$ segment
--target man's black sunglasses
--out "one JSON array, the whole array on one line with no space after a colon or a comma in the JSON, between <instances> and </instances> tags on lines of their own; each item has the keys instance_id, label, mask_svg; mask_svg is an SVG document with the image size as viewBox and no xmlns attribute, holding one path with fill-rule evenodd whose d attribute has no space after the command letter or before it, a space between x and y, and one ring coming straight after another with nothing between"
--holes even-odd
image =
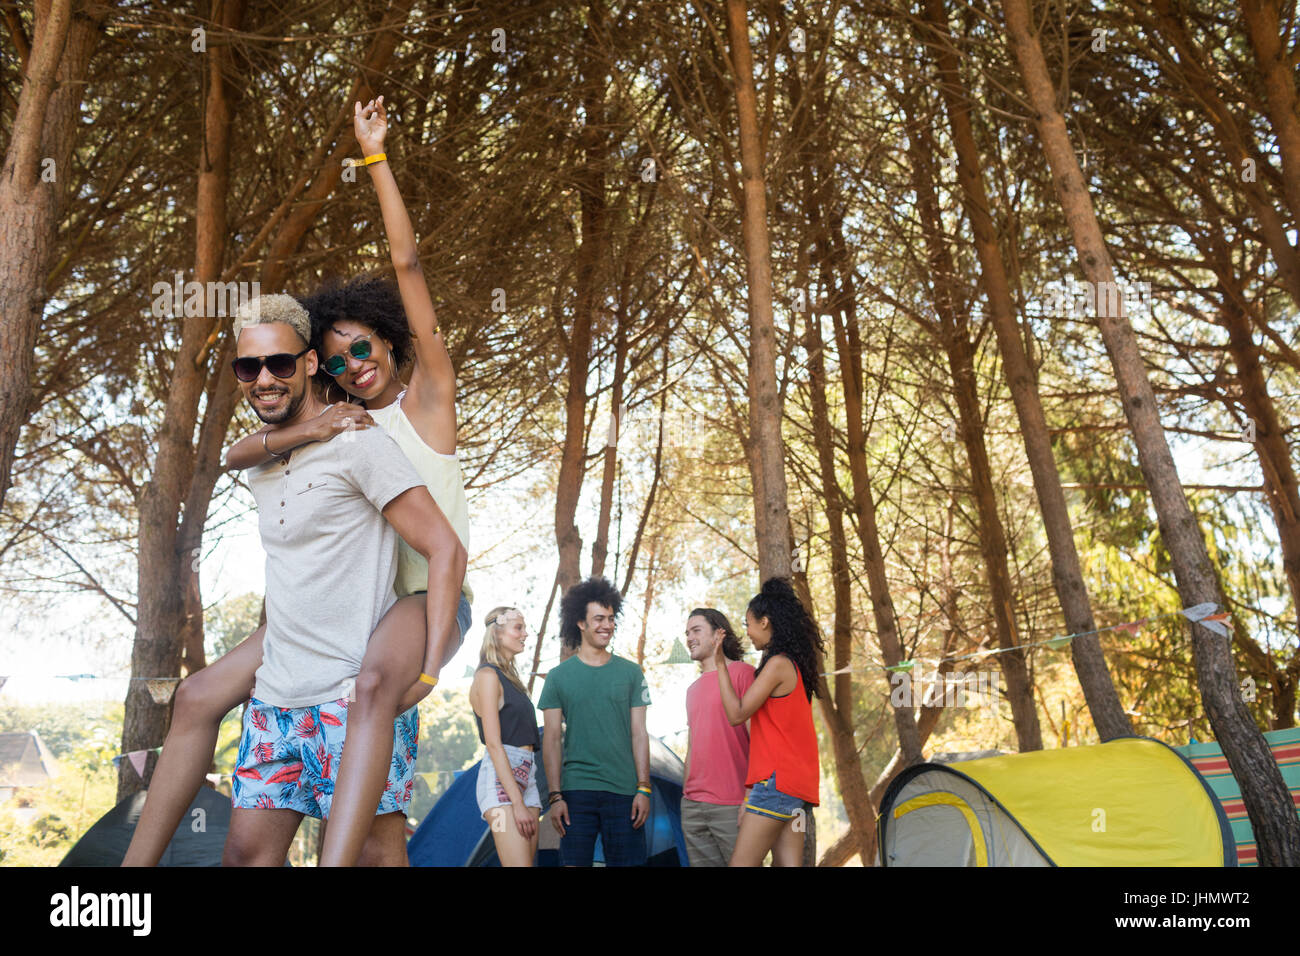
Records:
<instances>
[{"instance_id":1,"label":"man's black sunglasses","mask_svg":"<svg viewBox=\"0 0 1300 956\"><path fill-rule=\"evenodd\" d=\"M295 373L297 360L311 350L309 346L296 354L282 353L259 357L247 356L234 359L232 365L236 377L242 382L251 382L257 380L264 365L273 376L280 379L291 379Z\"/></svg>"}]
</instances>

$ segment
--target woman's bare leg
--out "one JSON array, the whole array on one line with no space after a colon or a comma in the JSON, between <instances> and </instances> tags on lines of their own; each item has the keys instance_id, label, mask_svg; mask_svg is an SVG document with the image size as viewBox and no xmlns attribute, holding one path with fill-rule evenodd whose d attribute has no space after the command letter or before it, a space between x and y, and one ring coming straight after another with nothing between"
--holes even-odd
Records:
<instances>
[{"instance_id":1,"label":"woman's bare leg","mask_svg":"<svg viewBox=\"0 0 1300 956\"><path fill-rule=\"evenodd\" d=\"M526 838L520 834L515 822L512 807L507 804L490 809L484 817L489 823L498 857L502 867L532 867L535 861L537 837L535 832L532 838Z\"/></svg>"},{"instance_id":2,"label":"woman's bare leg","mask_svg":"<svg viewBox=\"0 0 1300 956\"><path fill-rule=\"evenodd\" d=\"M386 782L394 743L394 723L399 702L421 672L426 645L426 596L420 593L399 599L385 615L371 636L355 685L355 701L349 706L344 746L331 805L330 824L326 831L320 859L320 866L354 866L372 826Z\"/></svg>"},{"instance_id":3,"label":"woman's bare leg","mask_svg":"<svg viewBox=\"0 0 1300 956\"><path fill-rule=\"evenodd\" d=\"M795 819L784 825L772 850L772 867L801 867L803 863L804 830L802 816L797 814Z\"/></svg>"},{"instance_id":4,"label":"woman's bare leg","mask_svg":"<svg viewBox=\"0 0 1300 956\"><path fill-rule=\"evenodd\" d=\"M748 812L742 818L736 843L728 865L732 867L761 867L765 857L777 842L784 828L790 827L788 822Z\"/></svg>"},{"instance_id":5,"label":"woman's bare leg","mask_svg":"<svg viewBox=\"0 0 1300 956\"><path fill-rule=\"evenodd\" d=\"M221 721L230 710L249 699L254 683L254 674L262 662L264 625L227 654L182 681L176 691L171 723L147 793L145 804L121 866L156 866L186 812L202 785L215 751Z\"/></svg>"}]
</instances>

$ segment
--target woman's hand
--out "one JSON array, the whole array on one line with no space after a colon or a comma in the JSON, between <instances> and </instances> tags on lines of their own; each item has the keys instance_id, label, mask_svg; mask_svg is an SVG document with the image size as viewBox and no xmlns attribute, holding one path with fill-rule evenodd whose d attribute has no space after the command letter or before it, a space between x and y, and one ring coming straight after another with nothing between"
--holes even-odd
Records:
<instances>
[{"instance_id":1,"label":"woman's hand","mask_svg":"<svg viewBox=\"0 0 1300 956\"><path fill-rule=\"evenodd\" d=\"M724 649L724 640L718 640L715 646L714 655L714 660L717 667L725 669L727 665L727 660Z\"/></svg>"},{"instance_id":2,"label":"woman's hand","mask_svg":"<svg viewBox=\"0 0 1300 956\"><path fill-rule=\"evenodd\" d=\"M537 814L536 810L526 807L521 800L511 805L516 826L521 836L530 840L537 832Z\"/></svg>"},{"instance_id":3,"label":"woman's hand","mask_svg":"<svg viewBox=\"0 0 1300 956\"><path fill-rule=\"evenodd\" d=\"M354 132L363 152L367 156L382 152L388 125L382 95L363 106L358 100L354 105Z\"/></svg>"},{"instance_id":4,"label":"woman's hand","mask_svg":"<svg viewBox=\"0 0 1300 956\"><path fill-rule=\"evenodd\" d=\"M355 428L366 428L376 424L365 408L358 406L339 403L332 406L311 421L312 438L317 441L328 441L342 432Z\"/></svg>"}]
</instances>

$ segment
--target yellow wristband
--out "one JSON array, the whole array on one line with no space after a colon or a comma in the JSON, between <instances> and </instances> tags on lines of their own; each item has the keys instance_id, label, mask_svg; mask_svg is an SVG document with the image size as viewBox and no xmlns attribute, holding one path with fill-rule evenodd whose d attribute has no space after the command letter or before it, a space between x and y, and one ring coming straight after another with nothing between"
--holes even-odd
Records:
<instances>
[{"instance_id":1,"label":"yellow wristband","mask_svg":"<svg viewBox=\"0 0 1300 956\"><path fill-rule=\"evenodd\" d=\"M438 677L433 677L423 672L419 676L419 680L435 688L438 682Z\"/></svg>"},{"instance_id":2,"label":"yellow wristband","mask_svg":"<svg viewBox=\"0 0 1300 956\"><path fill-rule=\"evenodd\" d=\"M383 161L387 161L386 153L380 153L365 157L363 160L349 159L345 159L342 165L349 166L366 166Z\"/></svg>"}]
</instances>

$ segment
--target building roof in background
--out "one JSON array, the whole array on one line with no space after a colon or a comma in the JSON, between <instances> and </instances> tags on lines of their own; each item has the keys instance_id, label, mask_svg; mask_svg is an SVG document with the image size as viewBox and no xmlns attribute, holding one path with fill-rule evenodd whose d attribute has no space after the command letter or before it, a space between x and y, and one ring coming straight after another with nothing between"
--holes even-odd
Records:
<instances>
[{"instance_id":1,"label":"building roof in background","mask_svg":"<svg viewBox=\"0 0 1300 956\"><path fill-rule=\"evenodd\" d=\"M24 787L41 785L58 774L58 766L52 755L36 732L0 732L0 787Z\"/></svg>"}]
</instances>

